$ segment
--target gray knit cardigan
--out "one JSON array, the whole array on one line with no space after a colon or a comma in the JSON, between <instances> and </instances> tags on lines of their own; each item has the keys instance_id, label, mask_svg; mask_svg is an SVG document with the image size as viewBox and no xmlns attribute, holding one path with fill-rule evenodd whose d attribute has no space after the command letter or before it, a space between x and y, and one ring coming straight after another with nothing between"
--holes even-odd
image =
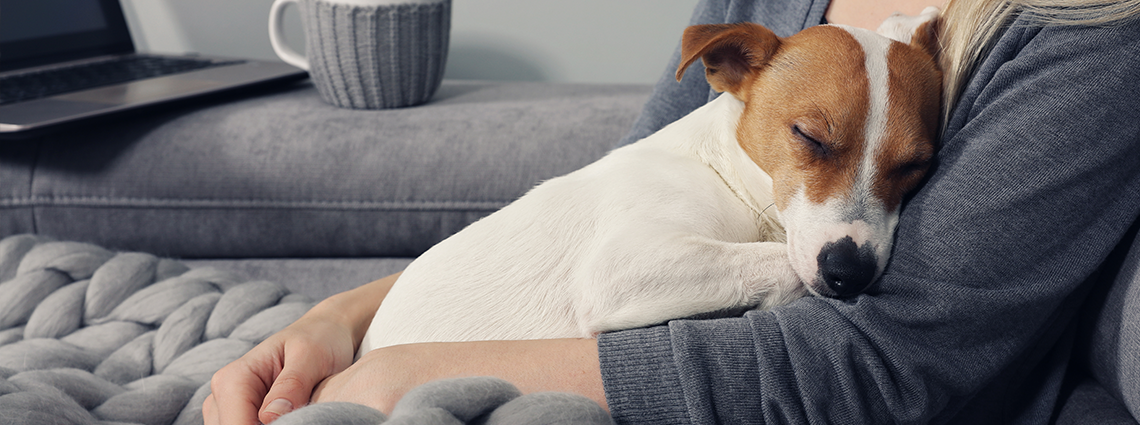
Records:
<instances>
[{"instance_id":1,"label":"gray knit cardigan","mask_svg":"<svg viewBox=\"0 0 1140 425\"><path fill-rule=\"evenodd\" d=\"M1140 115L1136 97L1140 90L1140 21L1106 28L1070 27L1033 28L1018 20L1003 34L978 69L952 113L932 174L903 209L893 256L883 278L865 294L849 300L806 298L769 312L749 312L740 317L711 320L677 320L661 326L602 335L598 341L608 403L618 423L684 424L737 423L889 423L1038 424L1051 420L1077 332L1074 318L1101 264L1140 213ZM827 1L705 1L699 6L693 23L756 21L785 36L822 21ZM701 69L691 69L680 84L670 80L672 68L657 86L628 142L649 133L706 102L711 97Z\"/></svg>"}]
</instances>

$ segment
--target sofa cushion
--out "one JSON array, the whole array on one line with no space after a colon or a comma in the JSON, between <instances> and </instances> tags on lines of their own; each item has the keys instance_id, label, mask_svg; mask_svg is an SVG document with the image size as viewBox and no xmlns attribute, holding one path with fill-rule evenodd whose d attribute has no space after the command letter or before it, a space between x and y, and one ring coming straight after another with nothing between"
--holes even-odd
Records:
<instances>
[{"instance_id":1,"label":"sofa cushion","mask_svg":"<svg viewBox=\"0 0 1140 425\"><path fill-rule=\"evenodd\" d=\"M293 257L414 256L455 231L515 199L539 181L572 171L604 155L626 133L649 94L649 86L465 82L447 81L431 102L417 107L376 111L340 109L323 103L310 84L301 84L268 95L164 111L78 128L30 142L0 145L0 236L18 233L40 233L62 239L92 242L111 248L182 257Z\"/></svg>"},{"instance_id":2,"label":"sofa cushion","mask_svg":"<svg viewBox=\"0 0 1140 425\"><path fill-rule=\"evenodd\" d=\"M264 280L279 283L292 292L305 295L317 302L333 295L401 271L411 262L411 258L294 258L291 259L205 259L183 260L182 263L192 268L212 268L228 272L248 280Z\"/></svg>"}]
</instances>

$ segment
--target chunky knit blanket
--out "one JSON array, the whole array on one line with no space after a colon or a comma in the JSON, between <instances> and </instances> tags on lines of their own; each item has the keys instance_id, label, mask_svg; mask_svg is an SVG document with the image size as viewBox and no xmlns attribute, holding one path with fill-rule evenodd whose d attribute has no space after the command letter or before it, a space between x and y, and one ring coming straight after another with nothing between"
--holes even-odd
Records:
<instances>
[{"instance_id":1,"label":"chunky knit blanket","mask_svg":"<svg viewBox=\"0 0 1140 425\"><path fill-rule=\"evenodd\" d=\"M209 268L191 269L177 261L140 253L116 253L91 244L55 241L31 235L17 235L0 240L0 422L19 424L202 424L201 404L210 392L209 381L214 372L305 313L314 303L272 281L246 281L233 274ZM511 384L492 378L467 378L430 383L413 390L400 401L391 418L366 406L344 403L327 403L308 406L282 417L274 424L539 424L562 423L608 424L613 421L598 405L583 397L557 393L522 395Z\"/></svg>"}]
</instances>

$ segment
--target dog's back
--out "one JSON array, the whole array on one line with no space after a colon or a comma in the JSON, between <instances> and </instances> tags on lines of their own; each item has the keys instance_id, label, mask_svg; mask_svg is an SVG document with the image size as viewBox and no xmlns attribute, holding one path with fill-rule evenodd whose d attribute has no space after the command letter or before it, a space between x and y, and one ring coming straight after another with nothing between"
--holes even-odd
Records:
<instances>
[{"instance_id":1,"label":"dog's back","mask_svg":"<svg viewBox=\"0 0 1140 425\"><path fill-rule=\"evenodd\" d=\"M579 171L545 182L515 202L468 227L427 251L404 271L378 311L361 350L411 342L574 337L588 337L607 329L606 322L628 297L652 297L653 287L637 287L637 282L653 282L649 286L677 281L663 276L645 276L638 264L650 261L639 256L660 255L660 247L669 245L668 239L699 235L731 243L759 241L761 230L752 210L740 202L712 169L691 156L675 153L651 138L616 151ZM675 274L677 270L658 270L663 274Z\"/></svg>"}]
</instances>

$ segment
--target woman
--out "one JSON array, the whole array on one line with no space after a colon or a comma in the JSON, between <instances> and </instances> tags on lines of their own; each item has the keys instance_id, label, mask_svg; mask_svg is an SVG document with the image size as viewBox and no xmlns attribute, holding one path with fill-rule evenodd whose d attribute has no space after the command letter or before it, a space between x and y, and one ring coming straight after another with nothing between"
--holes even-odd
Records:
<instances>
[{"instance_id":1,"label":"woman","mask_svg":"<svg viewBox=\"0 0 1140 425\"><path fill-rule=\"evenodd\" d=\"M217 374L204 409L208 423L265 423L303 403L334 400L360 402L388 412L405 391L428 380L457 375L499 375L526 392L549 390L578 392L608 407L620 423L760 422L871 423L902 422L1003 423L1046 423L1053 414L1072 344L1074 317L1100 264L1140 212L1140 120L1133 95L1140 89L1140 0L1118 1L975 0L882 2L857 0L734 1L707 0L699 6L693 24L753 20L784 36L823 21L871 28L896 9L912 15L928 5L945 6L942 61L947 73L945 123L937 167L902 211L892 262L877 285L852 301L808 297L770 312L750 312L741 317L704 321L678 320L663 326L605 334L594 340L506 341L409 345L373 351L352 365L352 357L375 310L396 277L389 277L330 299ZM681 85L667 80L678 62L677 56L626 141L637 140L705 103L712 95L699 70L689 70Z\"/></svg>"}]
</instances>

